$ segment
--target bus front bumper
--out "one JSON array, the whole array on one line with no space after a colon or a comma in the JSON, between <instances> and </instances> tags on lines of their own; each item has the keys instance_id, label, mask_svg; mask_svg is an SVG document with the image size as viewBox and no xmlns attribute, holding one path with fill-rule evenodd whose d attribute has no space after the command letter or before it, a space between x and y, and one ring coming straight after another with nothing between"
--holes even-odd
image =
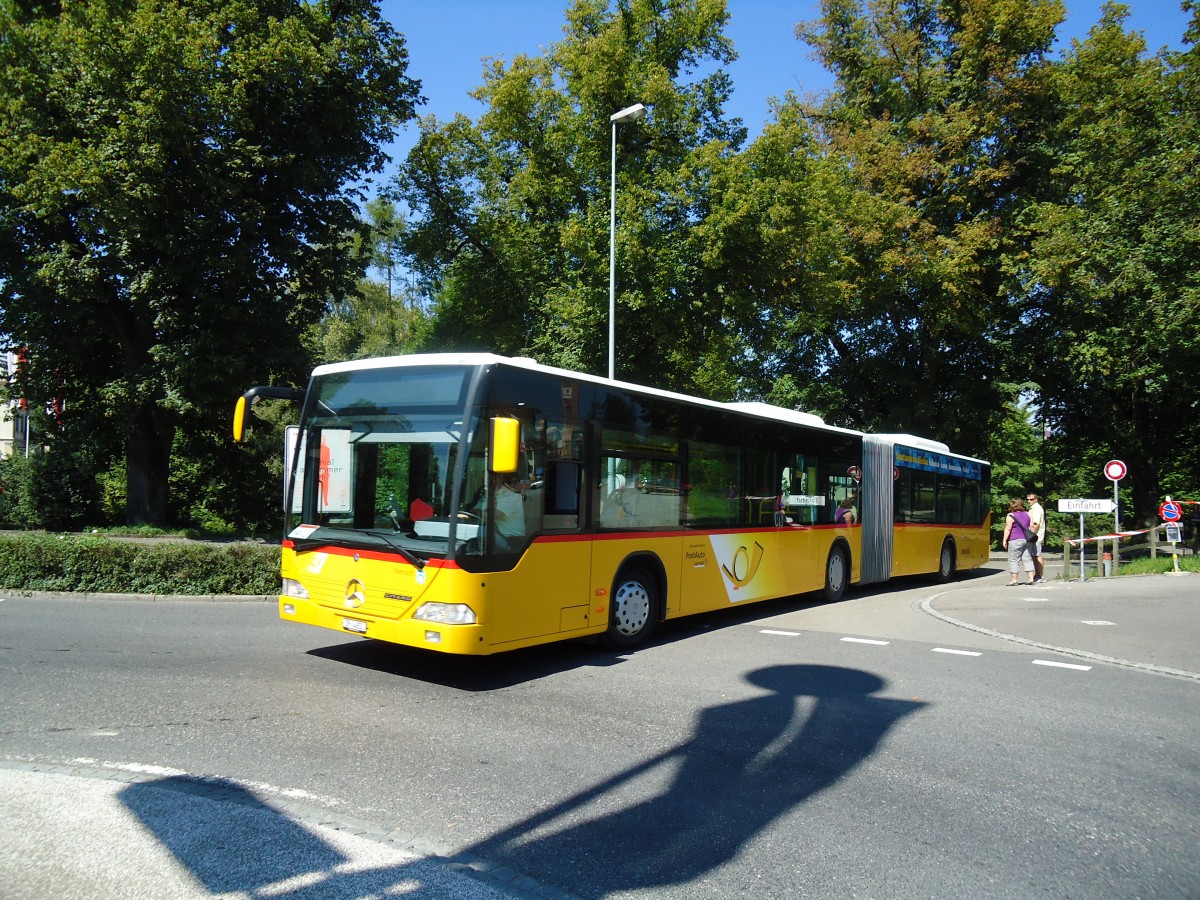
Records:
<instances>
[{"instance_id":1,"label":"bus front bumper","mask_svg":"<svg viewBox=\"0 0 1200 900\"><path fill-rule=\"evenodd\" d=\"M423 621L410 618L398 619L386 619L361 614L357 611L330 609L310 600L287 596L279 596L279 613L282 620L316 626L347 634L408 646L455 654L485 655L491 652L486 643L482 626L478 624L454 625Z\"/></svg>"}]
</instances>

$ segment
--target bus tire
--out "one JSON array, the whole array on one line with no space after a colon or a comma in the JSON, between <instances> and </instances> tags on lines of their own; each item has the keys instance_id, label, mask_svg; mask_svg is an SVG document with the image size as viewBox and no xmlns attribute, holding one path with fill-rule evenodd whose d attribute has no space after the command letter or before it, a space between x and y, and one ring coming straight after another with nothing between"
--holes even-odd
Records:
<instances>
[{"instance_id":1,"label":"bus tire","mask_svg":"<svg viewBox=\"0 0 1200 900\"><path fill-rule=\"evenodd\" d=\"M956 571L956 553L953 541L946 537L941 549L936 577L939 582L945 583L951 581Z\"/></svg>"},{"instance_id":2,"label":"bus tire","mask_svg":"<svg viewBox=\"0 0 1200 900\"><path fill-rule=\"evenodd\" d=\"M623 650L632 648L644 642L652 633L658 621L659 600L657 584L645 569L635 567L623 570L615 580L611 597L609 625L603 641L608 648Z\"/></svg>"},{"instance_id":3,"label":"bus tire","mask_svg":"<svg viewBox=\"0 0 1200 900\"><path fill-rule=\"evenodd\" d=\"M850 570L848 552L842 544L835 544L830 551L825 570L825 580L822 592L825 602L837 602L842 598L845 592L849 578Z\"/></svg>"}]
</instances>

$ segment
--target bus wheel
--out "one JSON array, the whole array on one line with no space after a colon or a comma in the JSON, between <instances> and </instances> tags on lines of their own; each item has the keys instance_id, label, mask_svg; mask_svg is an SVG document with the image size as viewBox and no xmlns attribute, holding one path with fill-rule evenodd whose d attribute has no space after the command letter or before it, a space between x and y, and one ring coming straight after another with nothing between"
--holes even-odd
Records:
<instances>
[{"instance_id":1,"label":"bus wheel","mask_svg":"<svg viewBox=\"0 0 1200 900\"><path fill-rule=\"evenodd\" d=\"M849 566L847 552L843 546L837 545L831 549L827 562L823 592L824 599L828 602L836 602L840 600L845 592L849 576Z\"/></svg>"},{"instance_id":2,"label":"bus wheel","mask_svg":"<svg viewBox=\"0 0 1200 900\"><path fill-rule=\"evenodd\" d=\"M645 570L638 568L624 570L617 578L613 589L609 626L604 639L605 644L612 649L629 649L645 641L653 630L656 623L658 601L656 584Z\"/></svg>"},{"instance_id":3,"label":"bus wheel","mask_svg":"<svg viewBox=\"0 0 1200 900\"><path fill-rule=\"evenodd\" d=\"M947 539L943 543L940 555L937 576L938 581L942 582L946 582L950 581L954 574L956 569L956 558L954 546L951 540Z\"/></svg>"}]
</instances>

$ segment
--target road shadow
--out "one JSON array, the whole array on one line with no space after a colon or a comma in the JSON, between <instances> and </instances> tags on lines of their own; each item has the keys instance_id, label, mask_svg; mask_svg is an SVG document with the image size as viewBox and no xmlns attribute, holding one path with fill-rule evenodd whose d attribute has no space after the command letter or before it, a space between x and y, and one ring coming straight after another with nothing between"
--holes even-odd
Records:
<instances>
[{"instance_id":1,"label":"road shadow","mask_svg":"<svg viewBox=\"0 0 1200 900\"><path fill-rule=\"evenodd\" d=\"M245 788L230 781L175 776L131 784L120 791L119 799L208 891L217 894L255 893L311 873L327 873L348 862L349 858L294 821L274 809Z\"/></svg>"},{"instance_id":2,"label":"road shadow","mask_svg":"<svg viewBox=\"0 0 1200 900\"><path fill-rule=\"evenodd\" d=\"M351 858L319 835L235 782L183 776L133 783L122 789L118 796L124 805L210 893L219 896L282 898L286 900L350 900L384 896L501 898L508 895L490 889L469 875L447 869L445 860L402 853L398 848L387 847L381 851L393 862L373 865L371 857ZM119 855L124 848L114 842L114 853Z\"/></svg>"},{"instance_id":3,"label":"road shadow","mask_svg":"<svg viewBox=\"0 0 1200 900\"><path fill-rule=\"evenodd\" d=\"M622 657L582 641L567 641L480 657L451 655L379 641L356 641L317 648L307 651L313 657L405 678L414 679L468 692L485 692L503 689L581 668L604 668L622 663Z\"/></svg>"},{"instance_id":4,"label":"road shadow","mask_svg":"<svg viewBox=\"0 0 1200 900\"><path fill-rule=\"evenodd\" d=\"M669 642L683 639L698 632L718 631L723 629L771 620L781 615L819 607L838 608L862 599L885 596L925 588L933 592L957 585L968 585L972 582L999 573L1000 569L982 568L958 572L950 582L940 582L927 575L898 576L886 582L851 587L840 601L827 602L819 591L809 592L768 600L745 603L723 609L688 616L666 622L655 643Z\"/></svg>"},{"instance_id":5,"label":"road shadow","mask_svg":"<svg viewBox=\"0 0 1200 900\"><path fill-rule=\"evenodd\" d=\"M758 695L701 710L690 734L672 747L512 825L463 850L459 859L482 857L587 897L688 883L729 862L763 829L841 779L874 753L889 729L925 704L876 696L886 685L879 677L861 670L813 665L778 665L759 669L746 676ZM429 897L458 896L467 883L476 896L499 896L482 883L433 859L419 858L372 866L369 860L353 859L313 831L235 782L174 776L127 785L119 799L201 884L213 894L313 900L399 895ZM402 828L403 822L380 826Z\"/></svg>"},{"instance_id":6,"label":"road shadow","mask_svg":"<svg viewBox=\"0 0 1200 900\"><path fill-rule=\"evenodd\" d=\"M902 576L883 583L853 588L842 601L830 605L818 591L740 605L667 621L647 644L635 651L614 651L604 648L598 638L573 639L485 656L459 656L372 640L350 640L308 650L308 655L333 662L469 692L484 692L500 690L581 668L603 668L621 664L628 652L643 652L689 638L699 632L715 631L771 619L786 613L822 606L845 604L864 598L902 592L934 584L928 576ZM957 581L964 582L994 574L998 570L970 570L956 574Z\"/></svg>"},{"instance_id":7,"label":"road shadow","mask_svg":"<svg viewBox=\"0 0 1200 900\"><path fill-rule=\"evenodd\" d=\"M873 696L886 686L881 678L860 670L814 665L780 665L755 670L746 679L764 692L757 696L705 709L698 716L691 734L674 746L480 842L470 850L518 870L544 873L549 880L587 897L688 883L732 860L765 827L840 780L872 754L891 727L925 704Z\"/></svg>"}]
</instances>

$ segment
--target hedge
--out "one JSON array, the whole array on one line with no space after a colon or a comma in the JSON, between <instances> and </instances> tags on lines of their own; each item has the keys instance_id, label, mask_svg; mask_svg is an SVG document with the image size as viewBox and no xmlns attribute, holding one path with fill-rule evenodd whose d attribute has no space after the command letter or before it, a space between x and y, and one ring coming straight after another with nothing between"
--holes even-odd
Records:
<instances>
[{"instance_id":1,"label":"hedge","mask_svg":"<svg viewBox=\"0 0 1200 900\"><path fill-rule=\"evenodd\" d=\"M115 539L94 535L55 535L31 533L0 535L0 589L38 591L200 595L269 595L279 593L280 547L272 545L245 542L223 543Z\"/></svg>"}]
</instances>

